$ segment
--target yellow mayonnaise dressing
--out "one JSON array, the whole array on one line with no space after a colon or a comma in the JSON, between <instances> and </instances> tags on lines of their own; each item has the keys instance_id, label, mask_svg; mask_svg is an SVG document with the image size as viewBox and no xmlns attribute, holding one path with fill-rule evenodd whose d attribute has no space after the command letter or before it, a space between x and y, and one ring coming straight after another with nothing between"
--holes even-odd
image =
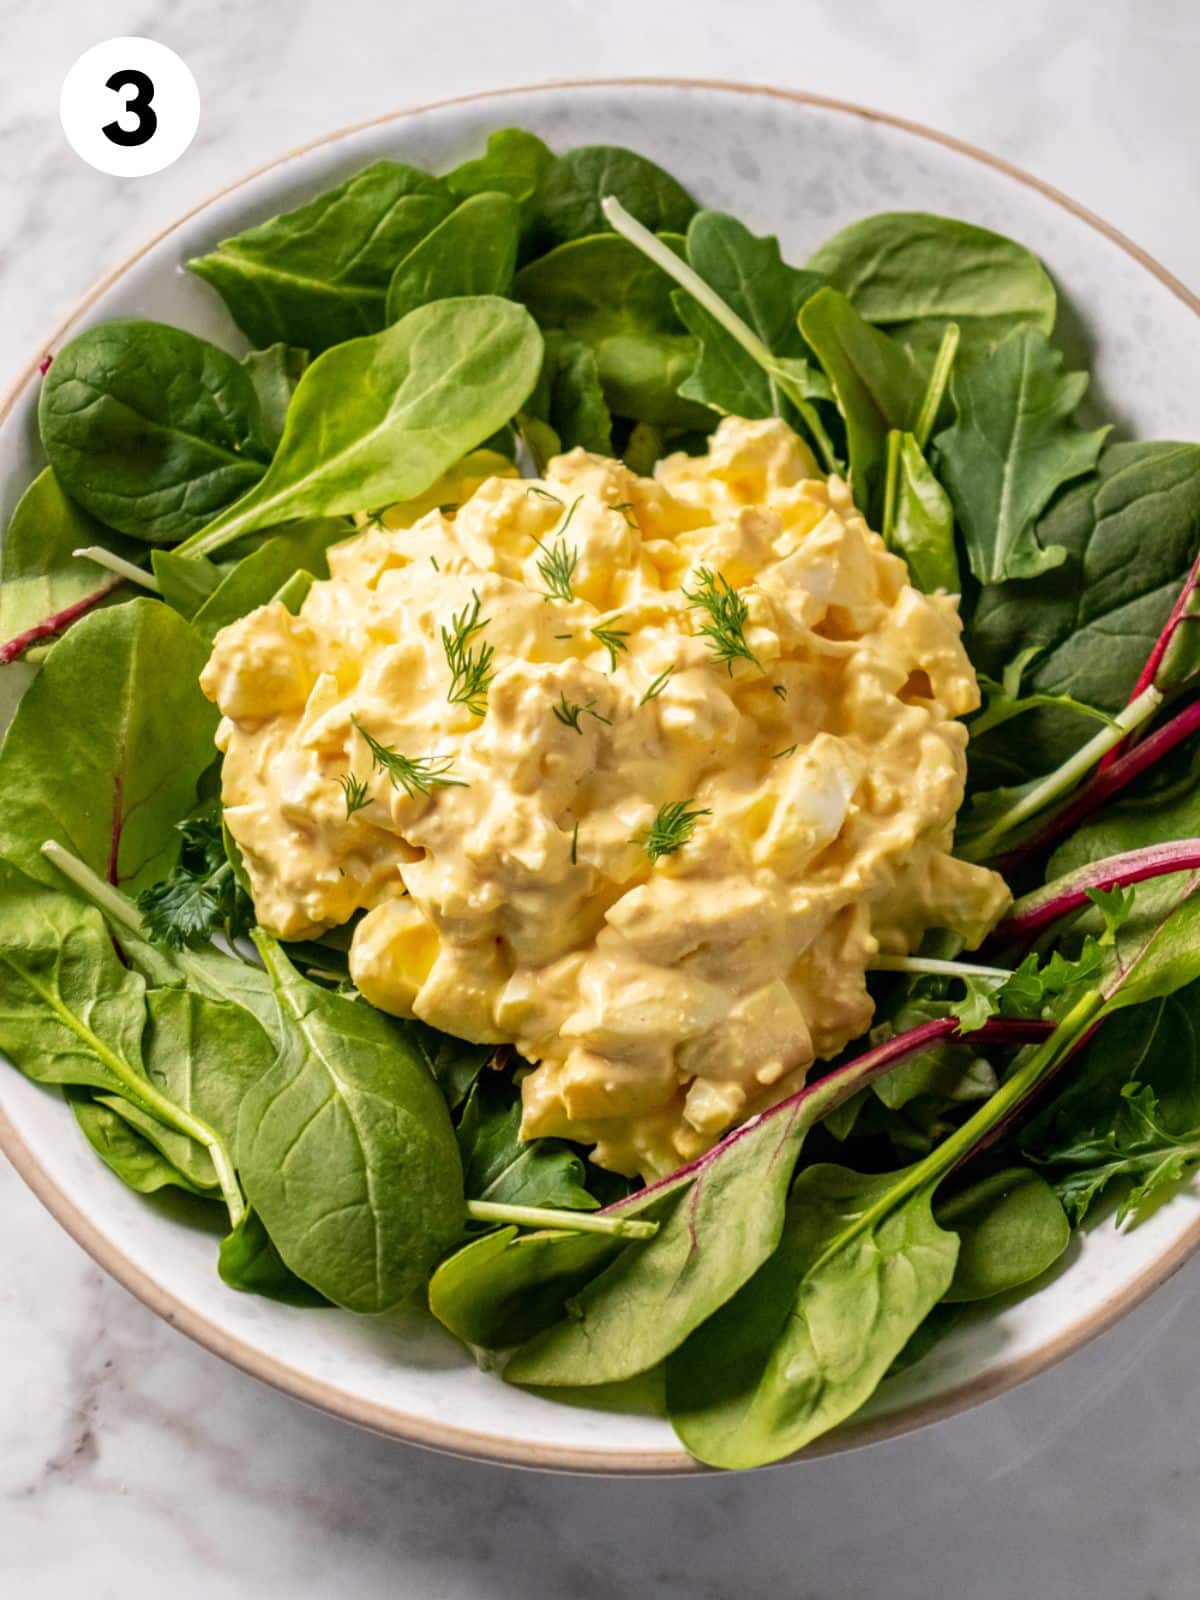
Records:
<instances>
[{"instance_id":1,"label":"yellow mayonnaise dressing","mask_svg":"<svg viewBox=\"0 0 1200 1600\"><path fill-rule=\"evenodd\" d=\"M350 972L371 1004L477 1042L510 1042L533 1067L522 1082L525 1136L556 1134L594 1145L594 1159L623 1173L659 1176L707 1148L733 1125L800 1086L814 1058L831 1056L868 1027L873 1013L863 974L878 952L908 953L929 927L949 927L974 946L1008 905L1002 878L949 853L965 777L966 714L980 703L953 596L923 595L855 509L845 483L820 478L808 450L781 421L723 420L706 456L665 458L650 481L579 449L553 460L540 483L491 476L459 506L384 517L330 552L330 580L314 584L297 617L273 602L220 632L201 683L220 708L225 818L245 857L260 923L287 939L310 936L366 911L352 933ZM443 634L477 597L493 673L482 718L456 700ZM733 585L749 608L744 637L755 659L723 664L699 629L710 619L690 601L704 569ZM682 847L651 862L640 839L666 803L703 812ZM391 752L436 763L446 783L408 792L379 768L359 727ZM546 560L561 548L573 562L569 600L547 597ZM348 816L347 778L366 786L367 803Z\"/></svg>"}]
</instances>

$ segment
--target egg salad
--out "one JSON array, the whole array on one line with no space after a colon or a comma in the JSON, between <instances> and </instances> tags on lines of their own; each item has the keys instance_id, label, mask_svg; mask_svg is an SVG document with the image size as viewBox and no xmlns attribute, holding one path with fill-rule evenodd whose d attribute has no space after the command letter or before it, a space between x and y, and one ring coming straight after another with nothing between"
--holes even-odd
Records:
<instances>
[{"instance_id":1,"label":"egg salad","mask_svg":"<svg viewBox=\"0 0 1200 1600\"><path fill-rule=\"evenodd\" d=\"M820 476L808 449L783 422L725 419L702 456L669 455L649 479L578 449L554 459L538 482L502 473L457 484L458 503L394 509L330 552L330 580L314 583L297 615L274 601L220 632L201 684L220 709L225 818L246 862L259 923L287 940L313 936L355 918L350 947L352 980L371 1004L477 1042L509 1043L530 1066L522 1081L524 1137L557 1134L592 1146L597 1163L628 1175L661 1176L713 1144L731 1127L797 1088L812 1065L863 1033L873 1016L865 972L879 954L907 954L933 926L977 945L1009 903L999 875L953 857L950 844L965 782L966 714L980 703L953 596L921 593L856 510L845 482Z\"/></svg>"}]
</instances>

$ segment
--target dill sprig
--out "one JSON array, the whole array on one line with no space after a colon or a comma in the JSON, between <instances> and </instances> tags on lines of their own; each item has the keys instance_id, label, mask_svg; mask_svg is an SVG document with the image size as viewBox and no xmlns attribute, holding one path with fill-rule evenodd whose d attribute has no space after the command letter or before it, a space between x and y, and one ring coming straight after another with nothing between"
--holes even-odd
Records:
<instances>
[{"instance_id":1,"label":"dill sprig","mask_svg":"<svg viewBox=\"0 0 1200 1600\"><path fill-rule=\"evenodd\" d=\"M539 485L530 485L526 490L526 496L531 495L548 502L553 503L562 508L565 504L562 499Z\"/></svg>"},{"instance_id":2,"label":"dill sprig","mask_svg":"<svg viewBox=\"0 0 1200 1600\"><path fill-rule=\"evenodd\" d=\"M411 799L417 794L428 796L434 788L449 786L467 786L462 781L446 776L453 764L453 757L419 757L411 758L391 749L374 738L356 718L352 717L351 722L367 744L372 758L372 768L386 773L394 788L402 788Z\"/></svg>"},{"instance_id":3,"label":"dill sprig","mask_svg":"<svg viewBox=\"0 0 1200 1600\"><path fill-rule=\"evenodd\" d=\"M747 643L744 629L750 613L746 602L721 574L702 566L698 571L699 586L695 591L682 591L693 607L703 609L708 615L708 622L699 629L700 634L708 639L718 662L725 664L731 677L735 659L744 659L764 670Z\"/></svg>"},{"instance_id":4,"label":"dill sprig","mask_svg":"<svg viewBox=\"0 0 1200 1600\"><path fill-rule=\"evenodd\" d=\"M371 799L366 781L356 778L353 774L347 773L338 780L345 797L345 814L347 819L369 804Z\"/></svg>"},{"instance_id":5,"label":"dill sprig","mask_svg":"<svg viewBox=\"0 0 1200 1600\"><path fill-rule=\"evenodd\" d=\"M663 856L675 853L692 838L699 819L711 814L707 808L689 809L689 801L668 802L660 807L649 828L632 838L630 842L641 846L652 863Z\"/></svg>"},{"instance_id":6,"label":"dill sprig","mask_svg":"<svg viewBox=\"0 0 1200 1600\"><path fill-rule=\"evenodd\" d=\"M481 603L477 592L472 591L472 604L452 616L451 627L440 629L444 653L451 672L451 684L447 696L448 702L464 704L473 716L484 717L488 689L494 675L492 668L495 648L481 641L476 649L471 640L487 625L489 618L480 618Z\"/></svg>"},{"instance_id":7,"label":"dill sprig","mask_svg":"<svg viewBox=\"0 0 1200 1600\"><path fill-rule=\"evenodd\" d=\"M640 527L635 514L635 504L631 501L627 501L610 505L611 510L621 514L627 525L636 529Z\"/></svg>"},{"instance_id":8,"label":"dill sprig","mask_svg":"<svg viewBox=\"0 0 1200 1600\"><path fill-rule=\"evenodd\" d=\"M605 623L599 624L588 631L600 643L610 656L611 670L616 671L618 654L628 649L629 630L618 629L615 624L622 619L619 614Z\"/></svg>"},{"instance_id":9,"label":"dill sprig","mask_svg":"<svg viewBox=\"0 0 1200 1600\"><path fill-rule=\"evenodd\" d=\"M572 582L579 558L578 550L566 544L565 535L575 511L584 496L580 495L570 505L560 527L555 530L553 542L548 545L535 538L535 543L543 555L536 565L546 585L546 598L570 602L574 599ZM558 497L546 496L552 500Z\"/></svg>"},{"instance_id":10,"label":"dill sprig","mask_svg":"<svg viewBox=\"0 0 1200 1600\"><path fill-rule=\"evenodd\" d=\"M594 700L584 704L570 702L566 699L565 692L560 692L560 702L552 707L553 714L564 725L572 728L581 735L583 731L580 721L582 716L589 715L601 723L611 726L611 720L594 709L595 704Z\"/></svg>"},{"instance_id":11,"label":"dill sprig","mask_svg":"<svg viewBox=\"0 0 1200 1600\"><path fill-rule=\"evenodd\" d=\"M676 670L674 666L669 666L652 681L641 698L640 704L649 703L660 696Z\"/></svg>"},{"instance_id":12,"label":"dill sprig","mask_svg":"<svg viewBox=\"0 0 1200 1600\"><path fill-rule=\"evenodd\" d=\"M573 829L570 856L571 865L576 865L578 860L578 847L579 823L576 819Z\"/></svg>"}]
</instances>

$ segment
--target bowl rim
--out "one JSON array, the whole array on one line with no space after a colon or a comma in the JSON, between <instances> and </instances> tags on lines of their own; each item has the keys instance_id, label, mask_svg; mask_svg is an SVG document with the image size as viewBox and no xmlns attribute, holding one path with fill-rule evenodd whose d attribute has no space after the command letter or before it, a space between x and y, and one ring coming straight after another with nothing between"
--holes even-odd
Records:
<instances>
[{"instance_id":1,"label":"bowl rim","mask_svg":"<svg viewBox=\"0 0 1200 1600\"><path fill-rule=\"evenodd\" d=\"M167 1323L240 1370L321 1411L397 1440L480 1461L536 1469L623 1476L683 1475L710 1471L681 1450L617 1450L527 1443L409 1414L383 1402L366 1399L268 1354L176 1297L115 1245L46 1170L1 1104L0 1150L51 1215L100 1267ZM1187 308L1200 316L1200 300L1176 276L1119 230L1057 188L980 147L907 118L809 91L716 79L624 76L562 79L462 94L388 112L324 133L260 165L207 196L157 232L109 272L103 275L58 323L0 399L1 427L53 348L95 302L155 246L214 203L282 164L352 135L432 111L532 94L567 93L582 89L653 88L766 97L843 114L903 131L968 157L1037 192L1094 229L1150 273ZM1200 1217L1138 1277L1036 1349L944 1391L881 1416L850 1422L788 1460L810 1460L898 1437L981 1404L1042 1373L1114 1325L1179 1270L1200 1247Z\"/></svg>"}]
</instances>

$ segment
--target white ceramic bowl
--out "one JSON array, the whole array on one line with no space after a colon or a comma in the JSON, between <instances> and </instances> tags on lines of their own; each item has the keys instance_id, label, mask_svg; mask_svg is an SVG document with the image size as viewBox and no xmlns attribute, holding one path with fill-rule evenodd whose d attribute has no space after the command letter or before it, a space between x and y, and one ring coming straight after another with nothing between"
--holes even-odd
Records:
<instances>
[{"instance_id":1,"label":"white ceramic bowl","mask_svg":"<svg viewBox=\"0 0 1200 1600\"><path fill-rule=\"evenodd\" d=\"M233 186L165 232L96 288L45 345L47 353L84 326L119 315L158 318L238 347L218 298L179 266L241 228L296 205L380 156L395 156L439 172L481 149L488 131L510 124L531 128L557 148L592 142L623 143L664 164L706 205L731 210L757 232L776 232L793 262L855 217L890 209L930 209L986 225L1025 242L1041 255L1061 288L1067 338L1090 356L1099 409L1137 437L1200 436L1200 304L1139 250L1068 200L1005 165L944 137L858 108L793 94L712 84L613 82L563 85L460 100L392 116L319 141ZM164 1318L236 1365L317 1406L397 1437L480 1458L531 1466L623 1473L694 1471L665 1421L644 1411L558 1402L509 1387L476 1366L430 1318L416 1311L377 1319L293 1310L227 1290L217 1276L214 1239L184 1227L122 1186L86 1147L61 1099L7 1070L0 1072L0 1146L51 1211L97 1261ZM844 1449L920 1426L994 1396L1051 1364L1108 1326L1178 1268L1200 1242L1200 1196L1185 1191L1127 1236L1105 1223L1075 1240L1065 1264L1038 1293L964 1324L925 1361L881 1390L868 1409L816 1449ZM5 522L19 492L36 472L37 360L0 405L0 506Z\"/></svg>"}]
</instances>

